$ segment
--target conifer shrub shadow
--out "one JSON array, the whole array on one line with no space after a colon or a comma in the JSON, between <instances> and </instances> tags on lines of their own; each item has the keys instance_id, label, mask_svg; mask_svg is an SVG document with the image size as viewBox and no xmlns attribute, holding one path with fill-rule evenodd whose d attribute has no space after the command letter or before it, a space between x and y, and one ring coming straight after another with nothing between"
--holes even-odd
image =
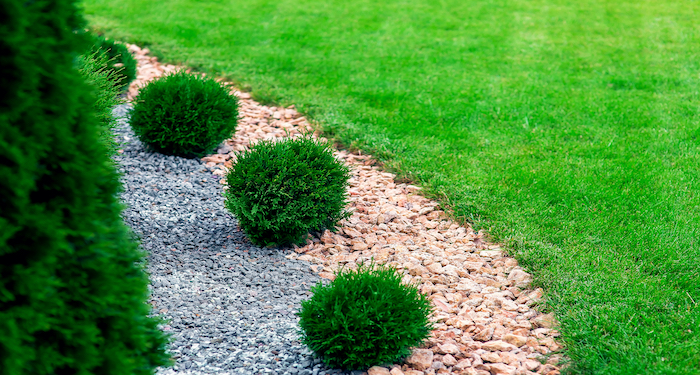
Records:
<instances>
[{"instance_id":1,"label":"conifer shrub shadow","mask_svg":"<svg viewBox=\"0 0 700 375\"><path fill-rule=\"evenodd\" d=\"M365 370L371 366L395 363L410 354L410 348L421 345L428 337L433 327L429 319L432 312L431 304L427 297L419 292L415 284L403 284L401 275L394 269L388 266L378 266L372 265L361 265L355 270L341 270L336 273L336 278L326 286L320 283L311 289L313 296L308 300L302 302L298 313L301 339L327 366L351 370L360 369Z\"/></svg>"},{"instance_id":2,"label":"conifer shrub shadow","mask_svg":"<svg viewBox=\"0 0 700 375\"><path fill-rule=\"evenodd\" d=\"M231 136L237 126L238 102L225 86L210 78L179 71L165 76L151 82L141 89L135 101L130 120L131 127L142 142L158 152L187 157L201 156L211 151L224 140Z\"/></svg>"},{"instance_id":3,"label":"conifer shrub shadow","mask_svg":"<svg viewBox=\"0 0 700 375\"><path fill-rule=\"evenodd\" d=\"M293 139L287 139L279 141L262 141L251 146L250 150L237 153L237 160L226 176L228 187L225 193L227 209L235 215L239 224L253 243L263 246L276 246L303 243L310 231L335 230L338 221L350 215L345 209L349 174L349 169L345 164L334 157L329 143L306 136Z\"/></svg>"},{"instance_id":4,"label":"conifer shrub shadow","mask_svg":"<svg viewBox=\"0 0 700 375\"><path fill-rule=\"evenodd\" d=\"M89 48L90 40L83 32L85 25L75 0L36 1L0 0L0 185L0 375L54 375L58 374L151 375L157 367L170 363L165 348L168 338L157 328L161 320L149 316L147 277L140 263L143 257L121 217L122 206L117 198L120 188L119 177L100 138L103 125L94 113L95 97L76 69L76 56Z\"/></svg>"},{"instance_id":5,"label":"conifer shrub shadow","mask_svg":"<svg viewBox=\"0 0 700 375\"><path fill-rule=\"evenodd\" d=\"M136 78L137 72L137 63L135 59L131 54L125 45L103 36L95 36L93 45L88 55L100 51L105 54L108 64L106 68L114 73L114 85L121 90L126 90L132 81Z\"/></svg>"}]
</instances>

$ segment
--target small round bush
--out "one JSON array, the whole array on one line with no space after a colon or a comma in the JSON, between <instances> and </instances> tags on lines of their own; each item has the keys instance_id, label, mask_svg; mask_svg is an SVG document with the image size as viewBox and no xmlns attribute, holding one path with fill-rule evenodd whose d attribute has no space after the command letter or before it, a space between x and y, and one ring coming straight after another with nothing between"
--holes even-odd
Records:
<instances>
[{"instance_id":1,"label":"small round bush","mask_svg":"<svg viewBox=\"0 0 700 375\"><path fill-rule=\"evenodd\" d=\"M327 366L349 369L366 369L372 366L395 362L409 355L411 347L419 346L428 336L433 327L429 319L432 310L430 302L425 295L419 293L416 285L408 285L401 282L402 277L395 269L386 266L360 265L356 271L349 270L336 272L336 277L329 285L324 286L320 283L312 288L313 296L308 300L302 302L301 310L296 314L300 317L301 337L303 343L316 353Z\"/></svg>"},{"instance_id":2,"label":"small round bush","mask_svg":"<svg viewBox=\"0 0 700 375\"><path fill-rule=\"evenodd\" d=\"M187 157L201 156L211 151L224 140L231 136L237 126L238 104L237 99L229 93L228 89L211 78L191 74L181 71L157 79L142 88L135 102L130 121L132 129L142 142L159 152Z\"/></svg>"},{"instance_id":3,"label":"small round bush","mask_svg":"<svg viewBox=\"0 0 700 375\"><path fill-rule=\"evenodd\" d=\"M137 62L124 44L118 43L113 40L100 36L95 36L94 43L91 52L101 51L105 53L108 63L107 68L114 72L114 76L115 86L121 89L127 89L130 83L136 78L137 70Z\"/></svg>"},{"instance_id":4,"label":"small round bush","mask_svg":"<svg viewBox=\"0 0 700 375\"><path fill-rule=\"evenodd\" d=\"M306 136L293 139L287 139L279 141L263 141L253 145L249 151L237 153L237 160L227 175L228 189L225 193L226 199L225 205L237 218L240 226L246 233L253 243L263 246L274 246L303 243L310 231L333 230L339 220L350 215L345 210L349 171L348 167L334 157L330 145L325 142Z\"/></svg>"}]
</instances>

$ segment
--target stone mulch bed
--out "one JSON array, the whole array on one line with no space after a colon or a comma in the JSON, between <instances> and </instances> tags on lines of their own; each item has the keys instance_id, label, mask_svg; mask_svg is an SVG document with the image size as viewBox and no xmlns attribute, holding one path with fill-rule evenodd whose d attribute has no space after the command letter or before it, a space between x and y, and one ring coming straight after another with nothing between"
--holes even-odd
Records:
<instances>
[{"instance_id":1,"label":"stone mulch bed","mask_svg":"<svg viewBox=\"0 0 700 375\"><path fill-rule=\"evenodd\" d=\"M350 166L352 171L349 193L351 217L343 221L337 234L327 231L303 247L296 247L288 257L308 261L312 269L322 277L332 279L334 271L341 267L355 268L359 262L374 260L395 267L404 273L406 282L418 282L420 291L428 295L434 304L436 328L423 348L416 348L404 364L397 364L390 368L374 367L368 370L368 375L497 374L559 374L557 364L561 358L555 321L551 315L538 312L536 306L542 297L542 290L530 288L531 276L520 267L515 259L506 255L498 244L491 243L479 232L450 220L435 202L420 196L420 187L396 182L393 174L382 171L371 156L341 150L335 154ZM250 94L232 88L232 93L240 99L240 117L235 136L225 142L216 154L203 158L213 173L223 177L235 159L235 151L245 150L250 143L264 139L273 139L313 132L312 125L291 106L286 108L263 106L251 99ZM179 67L160 63L145 49L128 45L138 62L138 77L129 89L129 99L134 98L143 84L164 74L176 71Z\"/></svg>"}]
</instances>

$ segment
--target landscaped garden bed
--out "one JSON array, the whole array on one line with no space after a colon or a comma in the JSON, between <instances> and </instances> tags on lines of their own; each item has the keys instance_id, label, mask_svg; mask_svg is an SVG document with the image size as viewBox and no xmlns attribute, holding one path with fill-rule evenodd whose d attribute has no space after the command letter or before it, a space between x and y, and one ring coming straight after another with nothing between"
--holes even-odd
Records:
<instances>
[{"instance_id":1,"label":"landscaped garden bed","mask_svg":"<svg viewBox=\"0 0 700 375\"><path fill-rule=\"evenodd\" d=\"M236 161L236 151L243 151L256 141L298 136L314 128L292 108L271 108L254 102L247 93L230 88L239 99L240 120L235 136L223 143L215 153L198 161L182 159L190 168L176 176L166 160L175 158L128 149L122 153L141 154L143 168L156 170L162 181L180 186L179 195L186 196L184 205L158 203L147 209L130 209L130 218L145 215L160 220L183 217L189 226L176 229L184 236L198 234L205 240L175 240L173 223L147 224L151 234L145 236L147 250L170 257L180 271L176 272L159 255L151 261L151 276L154 280L156 309L169 318L178 317L177 326L167 326L177 334L177 370L211 372L226 369L257 373L268 369L283 372L292 369L326 371L294 342L289 333L296 321L289 313L298 309L299 298L292 292L282 304L271 303L285 294L273 290L289 290L290 274L299 277L298 295L305 296L305 290L319 277L332 280L338 268L356 269L359 263L374 261L394 267L402 272L406 282L417 282L420 291L429 296L436 309L433 318L436 327L424 348L417 348L405 362L371 369L374 375L390 370L410 375L438 373L473 374L504 373L558 373L555 364L562 356L549 355L561 349L552 317L534 309L542 297L542 289L528 289L532 278L497 245L485 241L484 235L447 219L437 203L421 196L419 187L393 181L395 176L381 170L371 156L345 151L335 152L351 169L349 197L352 216L342 221L338 234L326 231L308 241L307 245L286 250L258 248L251 245L234 225L235 219L224 213L223 198L215 195L223 188L227 171ZM136 96L140 87L152 79L177 70L174 66L161 64L144 50L131 44L130 48L139 62L138 79L130 87L130 96ZM206 312L201 319L183 299L200 301ZM248 315L266 317L264 325L247 320ZM253 277L261 290L252 290L244 284ZM251 257L262 264L262 272L252 268ZM196 284L173 295L188 280ZM234 328L247 332L242 343ZM168 233L166 242L158 241L160 231ZM270 274L266 267L287 271ZM261 344L251 353L250 341ZM207 194L200 196L201 186L206 186ZM194 208L198 201L203 203L202 208ZM204 217L197 219L195 212L201 212ZM189 229L193 222L200 227ZM251 305L240 305L250 299ZM177 199L178 194L167 193Z\"/></svg>"},{"instance_id":2,"label":"landscaped garden bed","mask_svg":"<svg viewBox=\"0 0 700 375\"><path fill-rule=\"evenodd\" d=\"M700 42L694 16L700 9L698 2L664 0L651 2L589 0L573 2L546 0L525 2L481 0L346 2L319 0L252 0L237 4L188 0L169 2L87 0L83 2L92 28L124 41L144 44L165 61L181 64L234 82L261 103L284 107L292 104L321 127L325 135L350 148L373 154L389 171L424 188L424 193L450 209L451 217L485 231L534 276L534 283L545 290L547 310L556 315L572 374L694 374L700 372L700 261L697 229L700 225L698 116L700 79L697 66Z\"/></svg>"},{"instance_id":3,"label":"landscaped garden bed","mask_svg":"<svg viewBox=\"0 0 700 375\"><path fill-rule=\"evenodd\" d=\"M376 374L491 373L636 374L697 374L700 370L700 259L697 229L700 225L700 157L698 49L700 37L693 17L700 5L688 1L614 2L601 0L520 2L484 0L337 2L322 0L249 0L233 6L227 2L122 0L0 0L1 81L5 90L0 113L0 375L83 373L150 375L154 372L336 374L335 366ZM132 108L118 105L119 127L110 114L136 72L136 60L118 39L147 45L163 59L194 68L144 88ZM142 60L141 78L175 71L132 46ZM222 77L244 91L220 85L211 76ZM241 101L242 124L232 139ZM127 221L141 240L141 248L123 221ZM321 133L346 151L335 151ZM114 158L124 173L121 186Z\"/></svg>"}]
</instances>

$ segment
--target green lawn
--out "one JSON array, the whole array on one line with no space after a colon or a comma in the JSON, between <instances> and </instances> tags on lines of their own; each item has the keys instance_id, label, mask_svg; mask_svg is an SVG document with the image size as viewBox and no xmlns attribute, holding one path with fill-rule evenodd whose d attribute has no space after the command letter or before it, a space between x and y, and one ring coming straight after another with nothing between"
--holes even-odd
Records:
<instances>
[{"instance_id":1,"label":"green lawn","mask_svg":"<svg viewBox=\"0 0 700 375\"><path fill-rule=\"evenodd\" d=\"M574 374L700 374L700 115L700 1L682 0L629 1L625 0L385 0L381 1L297 0L195 1L85 0L85 7L92 27L122 40L145 44L167 61L185 64L231 78L263 101L294 104L346 145L367 150L382 158L390 169L425 186L459 217L485 229L532 271L548 296L547 308L557 313Z\"/></svg>"}]
</instances>

